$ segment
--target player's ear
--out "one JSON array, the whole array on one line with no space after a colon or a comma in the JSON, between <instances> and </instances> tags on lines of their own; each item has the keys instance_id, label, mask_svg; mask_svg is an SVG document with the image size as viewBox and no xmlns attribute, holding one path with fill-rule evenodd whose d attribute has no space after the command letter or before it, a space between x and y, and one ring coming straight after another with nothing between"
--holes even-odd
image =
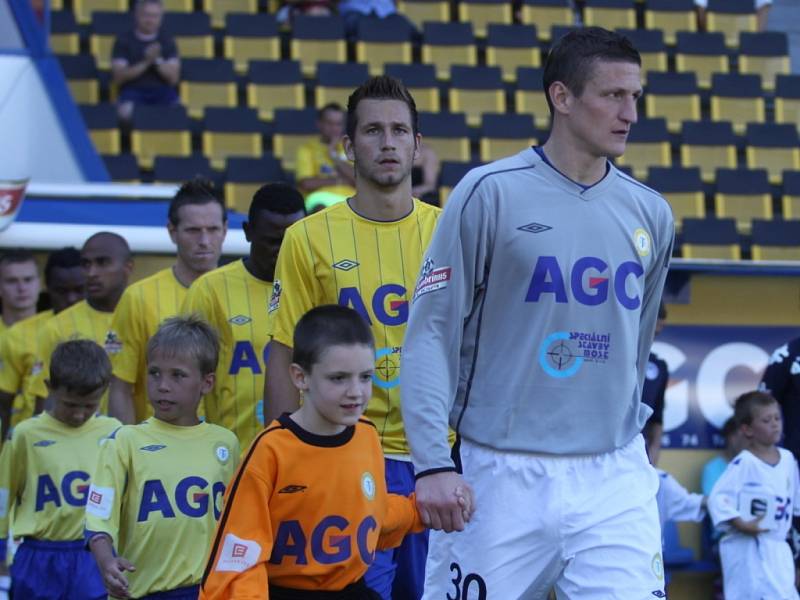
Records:
<instances>
[{"instance_id":1,"label":"player's ear","mask_svg":"<svg viewBox=\"0 0 800 600\"><path fill-rule=\"evenodd\" d=\"M571 107L573 97L572 93L562 81L555 81L550 86L546 92L548 93L552 103L554 111L564 114L568 114Z\"/></svg>"},{"instance_id":2,"label":"player's ear","mask_svg":"<svg viewBox=\"0 0 800 600\"><path fill-rule=\"evenodd\" d=\"M351 139L348 135L344 135L342 139L343 146L347 157L351 162L355 162L355 157L353 147L353 143Z\"/></svg>"},{"instance_id":3,"label":"player's ear","mask_svg":"<svg viewBox=\"0 0 800 600\"><path fill-rule=\"evenodd\" d=\"M300 391L304 391L308 390L307 373L298 363L291 363L289 368L290 372L290 377L294 386Z\"/></svg>"},{"instance_id":4,"label":"player's ear","mask_svg":"<svg viewBox=\"0 0 800 600\"><path fill-rule=\"evenodd\" d=\"M202 381L200 390L202 395L209 393L213 389L216 379L215 373L211 372L204 375Z\"/></svg>"}]
</instances>

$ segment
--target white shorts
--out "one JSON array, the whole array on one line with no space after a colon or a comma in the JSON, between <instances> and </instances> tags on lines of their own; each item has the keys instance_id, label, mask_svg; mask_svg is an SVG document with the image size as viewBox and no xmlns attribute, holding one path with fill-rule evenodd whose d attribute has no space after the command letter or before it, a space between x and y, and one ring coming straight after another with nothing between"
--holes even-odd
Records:
<instances>
[{"instance_id":1,"label":"white shorts","mask_svg":"<svg viewBox=\"0 0 800 600\"><path fill-rule=\"evenodd\" d=\"M464 531L455 533L430 532L424 600L496 600L543 600L554 586L559 599L648 600L665 597L660 527L655 497L659 478L648 461L641 435L625 446L607 454L583 456L559 456L499 451L462 440L461 450L464 478L475 490L476 512Z\"/></svg>"},{"instance_id":2,"label":"white shorts","mask_svg":"<svg viewBox=\"0 0 800 600\"><path fill-rule=\"evenodd\" d=\"M724 595L726 600L750 600L757 599L796 600L800 598L795 588L795 568L791 550L787 542L762 536L756 537L741 535L724 536L719 545L723 576Z\"/></svg>"}]
</instances>

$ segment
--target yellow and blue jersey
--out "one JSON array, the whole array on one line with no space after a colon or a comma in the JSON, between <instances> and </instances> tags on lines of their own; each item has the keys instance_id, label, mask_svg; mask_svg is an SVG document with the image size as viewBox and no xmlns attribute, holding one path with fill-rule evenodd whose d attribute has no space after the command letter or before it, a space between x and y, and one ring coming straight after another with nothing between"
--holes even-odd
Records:
<instances>
[{"instance_id":1,"label":"yellow and blue jersey","mask_svg":"<svg viewBox=\"0 0 800 600\"><path fill-rule=\"evenodd\" d=\"M117 554L132 562L137 571L128 574L130 595L137 598L148 594L199 584L207 554L221 509L224 492L237 464L240 451L236 435L208 422L189 427L174 426L153 417L140 424L124 426L117 430L102 447L89 492L86 510L86 539L98 533L106 533L112 540Z\"/></svg>"}]
</instances>

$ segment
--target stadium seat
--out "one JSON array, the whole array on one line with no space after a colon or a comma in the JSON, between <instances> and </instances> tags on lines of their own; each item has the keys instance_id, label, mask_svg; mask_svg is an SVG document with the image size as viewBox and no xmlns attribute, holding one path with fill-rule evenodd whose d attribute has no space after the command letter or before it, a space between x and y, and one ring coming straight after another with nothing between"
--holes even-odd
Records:
<instances>
[{"instance_id":1,"label":"stadium seat","mask_svg":"<svg viewBox=\"0 0 800 600\"><path fill-rule=\"evenodd\" d=\"M265 14L227 14L225 21L225 36L223 42L224 57L233 61L237 74L243 74L247 71L249 60L264 60L275 61L280 60L280 43L278 25L273 15Z\"/></svg>"},{"instance_id":2,"label":"stadium seat","mask_svg":"<svg viewBox=\"0 0 800 600\"><path fill-rule=\"evenodd\" d=\"M298 15L293 21L292 37L290 44L290 55L292 59L300 61L303 75L310 78L315 74L317 61L328 61L344 63L347 58L344 25L340 16L314 16Z\"/></svg>"},{"instance_id":3,"label":"stadium seat","mask_svg":"<svg viewBox=\"0 0 800 600\"><path fill-rule=\"evenodd\" d=\"M296 61L254 61L250 62L247 79L248 81L246 90L248 106L258 110L260 119L272 121L275 108L284 108L301 109L305 107L305 95L300 63Z\"/></svg>"},{"instance_id":4,"label":"stadium seat","mask_svg":"<svg viewBox=\"0 0 800 600\"><path fill-rule=\"evenodd\" d=\"M440 108L440 96L435 67L427 64L386 64L385 73L401 80L413 96L417 107L418 111L438 112Z\"/></svg>"},{"instance_id":5,"label":"stadium seat","mask_svg":"<svg viewBox=\"0 0 800 600\"><path fill-rule=\"evenodd\" d=\"M701 113L701 100L696 78L694 73L672 73L650 72L648 76L647 90L644 99L648 118L663 117L667 120L667 126L670 133L676 133L680 130L682 122L688 120L695 121L700 119Z\"/></svg>"},{"instance_id":6,"label":"stadium seat","mask_svg":"<svg viewBox=\"0 0 800 600\"><path fill-rule=\"evenodd\" d=\"M164 10L170 12L180 12L189 13L194 11L194 4L193 0L162 0L163 4Z\"/></svg>"},{"instance_id":7,"label":"stadium seat","mask_svg":"<svg viewBox=\"0 0 800 600\"><path fill-rule=\"evenodd\" d=\"M316 125L317 111L311 107L304 109L276 109L274 113L273 154L280 159L284 169L293 172L295 168L296 153L299 146L308 141L317 139L320 135Z\"/></svg>"},{"instance_id":8,"label":"stadium seat","mask_svg":"<svg viewBox=\"0 0 800 600\"><path fill-rule=\"evenodd\" d=\"M54 11L50 13L51 23L51 29L49 39L50 47L53 53L64 55L74 55L80 53L80 32L73 12L69 11Z\"/></svg>"},{"instance_id":9,"label":"stadium seat","mask_svg":"<svg viewBox=\"0 0 800 600\"><path fill-rule=\"evenodd\" d=\"M457 2L458 16L458 20L467 23L471 23L477 37L483 38L487 37L487 31L489 24L505 24L510 25L513 21L513 12L511 0L460 0Z\"/></svg>"},{"instance_id":10,"label":"stadium seat","mask_svg":"<svg viewBox=\"0 0 800 600\"><path fill-rule=\"evenodd\" d=\"M647 185L662 194L668 201L671 206L676 225L676 229L680 231L684 218L706 218L705 200L700 171L698 167L685 168L681 167L652 167L648 169Z\"/></svg>"},{"instance_id":11,"label":"stadium seat","mask_svg":"<svg viewBox=\"0 0 800 600\"><path fill-rule=\"evenodd\" d=\"M774 108L775 110L775 121L779 123L787 123L794 124L796 128L800 131L800 75L778 75L776 79L775 100Z\"/></svg>"},{"instance_id":12,"label":"stadium seat","mask_svg":"<svg viewBox=\"0 0 800 600\"><path fill-rule=\"evenodd\" d=\"M440 197L440 205L444 207L452 190L467 173L471 169L480 166L480 163L464 162L444 161L441 165L439 193Z\"/></svg>"},{"instance_id":13,"label":"stadium seat","mask_svg":"<svg viewBox=\"0 0 800 600\"><path fill-rule=\"evenodd\" d=\"M518 153L526 147L537 144L536 133L531 115L519 114L495 114L487 113L482 116L480 146L480 161L488 162Z\"/></svg>"},{"instance_id":14,"label":"stadium seat","mask_svg":"<svg viewBox=\"0 0 800 600\"><path fill-rule=\"evenodd\" d=\"M677 72L695 72L701 89L710 87L712 75L716 73L729 73L729 66L728 51L725 45L725 39L723 33L700 33L678 32L675 59Z\"/></svg>"},{"instance_id":15,"label":"stadium seat","mask_svg":"<svg viewBox=\"0 0 800 600\"><path fill-rule=\"evenodd\" d=\"M212 170L208 160L205 156L199 155L193 155L185 157L167 157L159 156L155 158L153 169L155 183L181 183L192 179L196 177L201 177L209 179L213 181L217 179L217 175Z\"/></svg>"},{"instance_id":16,"label":"stadium seat","mask_svg":"<svg viewBox=\"0 0 800 600\"><path fill-rule=\"evenodd\" d=\"M753 260L783 260L800 261L800 221L772 220L768 221L757 219L753 221L752 234L752 244L751 251Z\"/></svg>"},{"instance_id":17,"label":"stadium seat","mask_svg":"<svg viewBox=\"0 0 800 600\"><path fill-rule=\"evenodd\" d=\"M105 155L118 155L121 150L121 136L118 126L117 108L111 104L96 104L94 105L81 105L80 110L84 121L97 153Z\"/></svg>"},{"instance_id":18,"label":"stadium seat","mask_svg":"<svg viewBox=\"0 0 800 600\"><path fill-rule=\"evenodd\" d=\"M783 218L787 220L792 219L800 219L800 171L787 171L783 173L782 189L783 189L781 201Z\"/></svg>"},{"instance_id":19,"label":"stadium seat","mask_svg":"<svg viewBox=\"0 0 800 600\"><path fill-rule=\"evenodd\" d=\"M194 118L201 118L205 108L211 106L232 107L237 105L237 90L235 73L232 62L226 59L196 59L183 59L181 63L181 80L179 85L181 101L187 108L190 116Z\"/></svg>"},{"instance_id":20,"label":"stadium seat","mask_svg":"<svg viewBox=\"0 0 800 600\"><path fill-rule=\"evenodd\" d=\"M121 154L108 156L103 155L102 159L108 171L112 181L120 183L139 183L141 178L136 158L131 154Z\"/></svg>"},{"instance_id":21,"label":"stadium seat","mask_svg":"<svg viewBox=\"0 0 800 600\"><path fill-rule=\"evenodd\" d=\"M757 75L725 74L716 74L712 80L710 107L711 119L717 121L732 121L734 131L741 136L749 122L763 123L765 119L766 109L764 96L761 87L761 78Z\"/></svg>"},{"instance_id":22,"label":"stadium seat","mask_svg":"<svg viewBox=\"0 0 800 600\"><path fill-rule=\"evenodd\" d=\"M542 41L551 42L551 27L555 25L561 25L568 26L574 24L574 14L569 0L523 0L521 12L521 20L523 24L536 25L539 32L539 37Z\"/></svg>"},{"instance_id":23,"label":"stadium seat","mask_svg":"<svg viewBox=\"0 0 800 600\"><path fill-rule=\"evenodd\" d=\"M466 162L470 161L470 133L464 113L447 113L443 112L437 113L421 112L419 116L420 124L420 131L424 134L425 143L433 149L441 161L451 161Z\"/></svg>"},{"instance_id":24,"label":"stadium seat","mask_svg":"<svg viewBox=\"0 0 800 600\"><path fill-rule=\"evenodd\" d=\"M155 155L166 156L185 157L190 155L192 150L191 143L190 122L185 108L179 105L171 106L149 106L139 105L134 108L132 123L131 140L131 150L137 157L140 167L148 169L152 168Z\"/></svg>"},{"instance_id":25,"label":"stadium seat","mask_svg":"<svg viewBox=\"0 0 800 600\"><path fill-rule=\"evenodd\" d=\"M74 0L72 4L73 9L77 22L81 25L87 25L95 19L93 13L100 12L107 12L128 13L129 7L129 0ZM132 26L131 16L127 14L129 21L129 27Z\"/></svg>"},{"instance_id":26,"label":"stadium seat","mask_svg":"<svg viewBox=\"0 0 800 600\"><path fill-rule=\"evenodd\" d=\"M364 17L359 20L356 41L356 60L369 66L370 75L382 75L386 63L400 63L411 64L412 58L411 27L402 25L400 22L372 17Z\"/></svg>"},{"instance_id":27,"label":"stadium seat","mask_svg":"<svg viewBox=\"0 0 800 600\"><path fill-rule=\"evenodd\" d=\"M175 38L181 60L188 58L214 58L214 39L208 14L201 12L193 13L165 13L163 23L163 29Z\"/></svg>"},{"instance_id":28,"label":"stadium seat","mask_svg":"<svg viewBox=\"0 0 800 600\"><path fill-rule=\"evenodd\" d=\"M632 29L636 28L636 13L634 0L586 0L583 14L585 26L597 26L612 30L619 28Z\"/></svg>"},{"instance_id":29,"label":"stadium seat","mask_svg":"<svg viewBox=\"0 0 800 600\"><path fill-rule=\"evenodd\" d=\"M753 169L763 168L767 170L771 184L780 184L782 180L782 171L787 170L800 170L800 139L796 128L790 124L783 124L767 123L765 124L748 124L746 132L746 158L748 168Z\"/></svg>"},{"instance_id":30,"label":"stadium seat","mask_svg":"<svg viewBox=\"0 0 800 600\"><path fill-rule=\"evenodd\" d=\"M651 119L641 119L636 123L632 125L628 138L625 154L616 160L620 165L632 167L635 178L643 179L646 175L648 167L655 166L669 167L672 163L669 135L665 118L653 118Z\"/></svg>"},{"instance_id":31,"label":"stadium seat","mask_svg":"<svg viewBox=\"0 0 800 600\"><path fill-rule=\"evenodd\" d=\"M255 15L258 11L258 0L203 0L203 10L211 15L211 23L214 28L227 28L227 17L233 13L244 13L253 16L266 16L264 15ZM262 57L265 58L274 58L272 57Z\"/></svg>"},{"instance_id":32,"label":"stadium seat","mask_svg":"<svg viewBox=\"0 0 800 600\"><path fill-rule=\"evenodd\" d=\"M422 51L422 63L432 64L436 67L437 78L441 80L447 80L450 74L451 65L458 65L473 66L477 64L477 51L474 41L472 26L468 23L436 23L426 22L423 28Z\"/></svg>"},{"instance_id":33,"label":"stadium seat","mask_svg":"<svg viewBox=\"0 0 800 600\"><path fill-rule=\"evenodd\" d=\"M739 33L744 32L757 32L758 24L753 0L708 0L708 5L706 10L707 30L713 32L719 32L725 35L726 45L730 48L737 48L739 41Z\"/></svg>"},{"instance_id":34,"label":"stadium seat","mask_svg":"<svg viewBox=\"0 0 800 600\"><path fill-rule=\"evenodd\" d=\"M715 218L697 219L686 218L683 222L682 237L683 242L681 248L683 258L694 259L718 259L741 260L741 249L739 243L739 237L734 219L725 218L713 219Z\"/></svg>"},{"instance_id":35,"label":"stadium seat","mask_svg":"<svg viewBox=\"0 0 800 600\"><path fill-rule=\"evenodd\" d=\"M351 63L319 62L317 66L317 84L315 90L315 106L319 109L333 101L345 107L349 96L355 88L363 83L370 76L367 64Z\"/></svg>"},{"instance_id":36,"label":"stadium seat","mask_svg":"<svg viewBox=\"0 0 800 600\"><path fill-rule=\"evenodd\" d=\"M423 23L428 21L435 22L446 22L450 20L450 6L448 0L398 0L397 5L398 12L403 15L413 23L418 30L422 29Z\"/></svg>"},{"instance_id":37,"label":"stadium seat","mask_svg":"<svg viewBox=\"0 0 800 600\"><path fill-rule=\"evenodd\" d=\"M647 30L659 29L663 30L665 43L673 46L676 42L676 35L678 31L695 32L697 28L694 0L647 0L644 9L644 23Z\"/></svg>"},{"instance_id":38,"label":"stadium seat","mask_svg":"<svg viewBox=\"0 0 800 600\"><path fill-rule=\"evenodd\" d=\"M285 181L286 177L279 160L269 153L265 153L257 158L231 158L227 160L226 177L226 182L224 187L226 206L240 213L247 214L250 204L255 193L261 186L268 182Z\"/></svg>"},{"instance_id":39,"label":"stadium seat","mask_svg":"<svg viewBox=\"0 0 800 600\"><path fill-rule=\"evenodd\" d=\"M788 38L784 32L763 32L761 33L744 33L740 34L739 53L739 70L743 73L759 74L762 78L764 89L772 93L775 89L776 75L791 73Z\"/></svg>"},{"instance_id":40,"label":"stadium seat","mask_svg":"<svg viewBox=\"0 0 800 600\"><path fill-rule=\"evenodd\" d=\"M629 38L640 54L642 62L641 68L644 86L648 83L647 76L649 71L662 72L668 71L668 55L663 32L659 29L618 29L618 33L622 34Z\"/></svg>"},{"instance_id":41,"label":"stadium seat","mask_svg":"<svg viewBox=\"0 0 800 600\"><path fill-rule=\"evenodd\" d=\"M450 99L450 108L452 112L465 113L469 126L479 126L482 114L489 112L502 113L506 111L505 95L500 67L477 67L453 66L451 70Z\"/></svg>"},{"instance_id":42,"label":"stadium seat","mask_svg":"<svg viewBox=\"0 0 800 600\"><path fill-rule=\"evenodd\" d=\"M86 55L67 55L58 57L59 62L74 101L80 104L96 104L99 100L99 86L98 75L94 57Z\"/></svg>"},{"instance_id":43,"label":"stadium seat","mask_svg":"<svg viewBox=\"0 0 800 600\"><path fill-rule=\"evenodd\" d=\"M489 24L486 45L486 61L488 66L499 66L502 70L503 80L507 82L514 82L517 67L541 67L540 49L538 43L536 27L531 25L505 25Z\"/></svg>"},{"instance_id":44,"label":"stadium seat","mask_svg":"<svg viewBox=\"0 0 800 600\"><path fill-rule=\"evenodd\" d=\"M543 69L536 68L518 67L517 72L517 87L515 91L516 113L533 115L537 128L544 129L550 126L550 112L543 87Z\"/></svg>"},{"instance_id":45,"label":"stadium seat","mask_svg":"<svg viewBox=\"0 0 800 600\"><path fill-rule=\"evenodd\" d=\"M773 219L772 198L766 169L751 170L741 169L718 169L716 179L716 192L714 196L715 212L718 217L730 217L736 220L737 229L743 233L749 233L751 229L752 218Z\"/></svg>"},{"instance_id":46,"label":"stadium seat","mask_svg":"<svg viewBox=\"0 0 800 600\"><path fill-rule=\"evenodd\" d=\"M694 166L699 168L703 181L710 183L714 180L717 168L724 168L733 169L737 167L737 156L736 139L731 122L725 121L685 121L682 126L680 153L682 165L686 167Z\"/></svg>"},{"instance_id":47,"label":"stadium seat","mask_svg":"<svg viewBox=\"0 0 800 600\"><path fill-rule=\"evenodd\" d=\"M224 168L225 160L230 157L259 157L262 152L262 135L264 127L260 121L256 110L251 108L233 107L235 108L206 108L204 116L204 129L202 135L202 143L203 153L210 161L214 169L220 170Z\"/></svg>"},{"instance_id":48,"label":"stadium seat","mask_svg":"<svg viewBox=\"0 0 800 600\"><path fill-rule=\"evenodd\" d=\"M133 24L132 16L128 13L114 12L97 12L93 14L89 41L91 53L95 58L98 67L103 70L110 70L113 47L117 37L132 28Z\"/></svg>"}]
</instances>

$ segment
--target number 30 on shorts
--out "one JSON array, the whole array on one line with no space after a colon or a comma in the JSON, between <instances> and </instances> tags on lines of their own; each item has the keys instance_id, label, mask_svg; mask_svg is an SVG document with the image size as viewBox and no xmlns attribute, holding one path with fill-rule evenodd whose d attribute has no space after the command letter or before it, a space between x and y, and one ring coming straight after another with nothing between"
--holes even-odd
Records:
<instances>
[{"instance_id":1,"label":"number 30 on shorts","mask_svg":"<svg viewBox=\"0 0 800 600\"><path fill-rule=\"evenodd\" d=\"M481 576L474 573L463 575L460 565L454 562L450 564L450 571L455 575L451 581L454 586L455 596L448 592L447 597L448 600L487 600L487 588L485 582Z\"/></svg>"}]
</instances>

